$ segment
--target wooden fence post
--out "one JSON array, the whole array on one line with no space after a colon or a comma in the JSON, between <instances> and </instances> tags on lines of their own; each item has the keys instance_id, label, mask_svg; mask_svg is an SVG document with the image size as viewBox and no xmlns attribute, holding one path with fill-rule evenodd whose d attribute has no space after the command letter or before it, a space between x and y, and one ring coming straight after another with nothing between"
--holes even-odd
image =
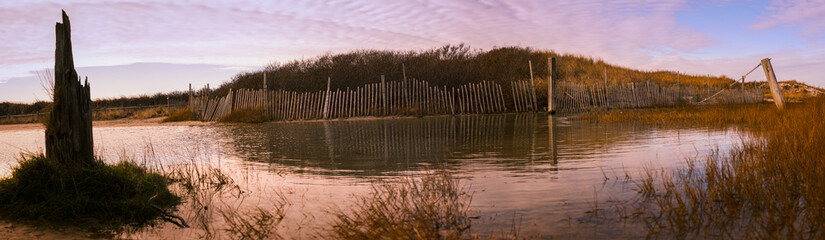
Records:
<instances>
[{"instance_id":1,"label":"wooden fence post","mask_svg":"<svg viewBox=\"0 0 825 240\"><path fill-rule=\"evenodd\" d=\"M325 96L323 114L323 118L326 119L328 118L329 114L330 93L330 89L331 77L328 77L327 86Z\"/></svg>"},{"instance_id":2,"label":"wooden fence post","mask_svg":"<svg viewBox=\"0 0 825 240\"><path fill-rule=\"evenodd\" d=\"M188 105L190 110L194 111L192 103L193 99L192 85L193 84L189 83L189 93L188 91L189 99L189 103Z\"/></svg>"},{"instance_id":3,"label":"wooden fence post","mask_svg":"<svg viewBox=\"0 0 825 240\"><path fill-rule=\"evenodd\" d=\"M532 62L530 61L528 61L529 68L530 74L531 85L530 90L532 103L533 107L533 111L536 112L538 111L536 95L535 90L535 82L533 77Z\"/></svg>"},{"instance_id":4,"label":"wooden fence post","mask_svg":"<svg viewBox=\"0 0 825 240\"><path fill-rule=\"evenodd\" d=\"M270 114L268 106L269 106L269 99L267 95L266 94L268 91L266 77L266 71L264 71L263 74L263 104L262 109L267 120L271 120L270 118Z\"/></svg>"},{"instance_id":5,"label":"wooden fence post","mask_svg":"<svg viewBox=\"0 0 825 240\"><path fill-rule=\"evenodd\" d=\"M382 115L385 116L387 115L387 101L386 88L385 79L384 75L381 75L381 82L382 102Z\"/></svg>"},{"instance_id":6,"label":"wooden fence post","mask_svg":"<svg viewBox=\"0 0 825 240\"><path fill-rule=\"evenodd\" d=\"M745 76L742 76L740 89L741 95L742 104L743 103L745 103L745 97L744 84Z\"/></svg>"},{"instance_id":7,"label":"wooden fence post","mask_svg":"<svg viewBox=\"0 0 825 240\"><path fill-rule=\"evenodd\" d=\"M680 74L679 76L677 72L677 95L676 104L678 104L681 99L681 89Z\"/></svg>"},{"instance_id":8,"label":"wooden fence post","mask_svg":"<svg viewBox=\"0 0 825 240\"><path fill-rule=\"evenodd\" d=\"M555 59L554 57L550 57L549 59L548 57L548 69L549 67L548 76L548 111L550 114L554 114L556 109L556 107L553 103L553 94L555 87L554 80L555 82L555 71L554 73L555 67Z\"/></svg>"},{"instance_id":9,"label":"wooden fence post","mask_svg":"<svg viewBox=\"0 0 825 240\"><path fill-rule=\"evenodd\" d=\"M784 109L784 100L773 69L769 58L766 58L761 61L761 63L764 71L771 91L774 102L779 109Z\"/></svg>"},{"instance_id":10,"label":"wooden fence post","mask_svg":"<svg viewBox=\"0 0 825 240\"><path fill-rule=\"evenodd\" d=\"M709 76L706 76L707 84L707 90L708 98L711 94L711 92L710 81Z\"/></svg>"}]
</instances>

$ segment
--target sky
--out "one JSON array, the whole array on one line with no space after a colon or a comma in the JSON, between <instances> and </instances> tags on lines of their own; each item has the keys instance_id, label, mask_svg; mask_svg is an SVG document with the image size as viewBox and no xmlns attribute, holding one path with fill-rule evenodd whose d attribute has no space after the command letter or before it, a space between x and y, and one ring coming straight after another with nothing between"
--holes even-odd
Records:
<instances>
[{"instance_id":1,"label":"sky","mask_svg":"<svg viewBox=\"0 0 825 240\"><path fill-rule=\"evenodd\" d=\"M764 58L771 58L778 80L797 80L822 88L825 84L825 1L783 0L757 1L707 0L703 1L655 0L443 0L247 1L71 0L52 1L36 0L1 0L0 8L0 101L29 102L49 99L41 85L42 74L54 65L54 24L61 20L60 10L64 8L71 20L73 48L78 75L89 77L93 99L120 97L188 89L190 82L196 89L206 85L217 86L241 72L259 69L270 63L310 58L329 53L343 53L358 49L423 50L450 44L465 43L475 49L487 50L504 46L519 46L587 56L620 66L643 70L670 70L693 74L725 75L737 79L757 65ZM764 81L765 77L761 70L747 76L746 81Z\"/></svg>"}]
</instances>

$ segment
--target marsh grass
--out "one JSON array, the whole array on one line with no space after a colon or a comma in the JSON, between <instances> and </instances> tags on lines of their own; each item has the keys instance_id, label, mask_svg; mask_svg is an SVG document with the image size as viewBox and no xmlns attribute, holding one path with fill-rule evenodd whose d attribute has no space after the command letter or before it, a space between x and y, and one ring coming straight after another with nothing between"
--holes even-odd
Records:
<instances>
[{"instance_id":1,"label":"marsh grass","mask_svg":"<svg viewBox=\"0 0 825 240\"><path fill-rule=\"evenodd\" d=\"M371 196L358 197L352 208L348 210L338 209L331 212L335 217L335 222L332 227L330 238L346 239L459 239L470 227L470 203L473 197L461 185L459 180L444 169L430 171L418 179L409 177L400 182L394 183L377 183L373 185Z\"/></svg>"},{"instance_id":2,"label":"marsh grass","mask_svg":"<svg viewBox=\"0 0 825 240\"><path fill-rule=\"evenodd\" d=\"M180 202L180 198L168 190L169 179L159 174L149 172L144 168L129 162L107 165L98 159L95 166L75 171L68 171L59 163L40 155L24 156L17 167L12 170L11 176L0 180L0 210L2 217L19 221L75 226L101 233L117 231L124 226L144 226L152 223L174 209Z\"/></svg>"},{"instance_id":3,"label":"marsh grass","mask_svg":"<svg viewBox=\"0 0 825 240\"><path fill-rule=\"evenodd\" d=\"M697 106L683 106L672 108L634 109L615 110L611 111L598 113L594 112L583 114L579 119L605 123L615 123L628 122L652 124L670 126L711 127L724 127L734 125L745 127L758 131L762 130L766 130L769 124L765 119L780 115L780 112L773 103L760 103L756 104L735 104L719 105ZM791 108L796 108L795 104L791 104Z\"/></svg>"},{"instance_id":4,"label":"marsh grass","mask_svg":"<svg viewBox=\"0 0 825 240\"><path fill-rule=\"evenodd\" d=\"M230 123L261 123L269 121L265 116L264 112L259 108L244 108L233 111L229 114L219 119L219 122Z\"/></svg>"},{"instance_id":5,"label":"marsh grass","mask_svg":"<svg viewBox=\"0 0 825 240\"><path fill-rule=\"evenodd\" d=\"M712 151L703 160L689 158L685 167L672 170L646 169L637 181L639 201L635 206L641 220L648 226L648 236L666 236L680 238L755 238L766 239L785 238L820 239L825 237L825 178L825 116L825 98L817 97L802 103L790 104L780 112L772 104L736 105L682 109L673 113L667 110L628 111L618 116L590 116L602 121L637 121L664 124L701 124L714 126L728 124L743 126L753 137L742 142L728 151Z\"/></svg>"}]
</instances>

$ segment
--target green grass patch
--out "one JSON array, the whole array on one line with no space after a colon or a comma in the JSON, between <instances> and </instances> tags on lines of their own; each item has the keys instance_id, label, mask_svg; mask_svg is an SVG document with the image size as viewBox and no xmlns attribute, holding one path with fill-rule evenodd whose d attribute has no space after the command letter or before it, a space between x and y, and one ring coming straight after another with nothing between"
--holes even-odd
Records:
<instances>
[{"instance_id":1,"label":"green grass patch","mask_svg":"<svg viewBox=\"0 0 825 240\"><path fill-rule=\"evenodd\" d=\"M162 122L170 122L191 121L195 121L199 120L198 115L187 107L187 108L182 109L174 112L169 115L169 116L162 120Z\"/></svg>"},{"instance_id":2,"label":"green grass patch","mask_svg":"<svg viewBox=\"0 0 825 240\"><path fill-rule=\"evenodd\" d=\"M42 154L24 157L9 177L0 180L0 216L8 219L60 225L69 225L91 230L116 230L124 226L142 226L153 222L173 210L181 202L180 198L168 190L169 178L158 174L148 172L143 168L127 161L109 166L98 159L94 167L73 171L69 171L56 161L45 158Z\"/></svg>"},{"instance_id":3,"label":"green grass patch","mask_svg":"<svg viewBox=\"0 0 825 240\"><path fill-rule=\"evenodd\" d=\"M249 108L245 108L236 110L229 114L219 119L219 122L230 123L262 123L268 121L264 114L262 110L258 108L253 109Z\"/></svg>"}]
</instances>

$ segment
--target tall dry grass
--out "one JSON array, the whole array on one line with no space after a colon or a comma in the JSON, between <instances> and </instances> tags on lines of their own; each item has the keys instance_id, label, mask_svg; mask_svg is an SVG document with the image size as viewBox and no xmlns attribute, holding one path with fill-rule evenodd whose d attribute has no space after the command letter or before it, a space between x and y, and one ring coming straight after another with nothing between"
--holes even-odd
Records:
<instances>
[{"instance_id":1,"label":"tall dry grass","mask_svg":"<svg viewBox=\"0 0 825 240\"><path fill-rule=\"evenodd\" d=\"M775 239L779 238L822 239L825 235L825 140L825 98L819 97L803 103L790 104L781 112L771 105L738 105L682 109L674 114L668 110L629 111L618 116L599 116L593 118L605 121L640 121L664 124L683 123L715 125L732 124L743 126L752 137L726 152L714 151L704 159L689 159L686 167L671 171L667 170L648 169L638 182L640 201L636 207L640 219L647 224L650 236L684 238L742 238Z\"/></svg>"}]
</instances>

